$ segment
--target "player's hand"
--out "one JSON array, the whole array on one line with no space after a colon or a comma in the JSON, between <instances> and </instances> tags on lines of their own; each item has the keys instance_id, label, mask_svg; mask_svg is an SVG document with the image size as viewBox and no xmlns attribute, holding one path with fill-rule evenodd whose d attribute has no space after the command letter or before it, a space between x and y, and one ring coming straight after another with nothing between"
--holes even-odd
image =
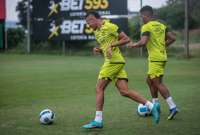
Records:
<instances>
[{"instance_id":1,"label":"player's hand","mask_svg":"<svg viewBox=\"0 0 200 135\"><path fill-rule=\"evenodd\" d=\"M132 41L128 43L128 48L137 48L136 43L135 45Z\"/></svg>"},{"instance_id":2,"label":"player's hand","mask_svg":"<svg viewBox=\"0 0 200 135\"><path fill-rule=\"evenodd\" d=\"M112 46L110 45L107 50L107 56L110 60L112 57Z\"/></svg>"},{"instance_id":3,"label":"player's hand","mask_svg":"<svg viewBox=\"0 0 200 135\"><path fill-rule=\"evenodd\" d=\"M96 54L101 54L102 50L98 47L94 47L93 49L93 53Z\"/></svg>"}]
</instances>

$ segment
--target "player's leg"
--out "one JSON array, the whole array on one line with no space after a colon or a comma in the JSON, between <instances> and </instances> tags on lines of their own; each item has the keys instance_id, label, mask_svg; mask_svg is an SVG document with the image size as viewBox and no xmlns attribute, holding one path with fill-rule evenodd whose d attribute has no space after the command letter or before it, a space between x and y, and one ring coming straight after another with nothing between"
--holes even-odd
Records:
<instances>
[{"instance_id":1,"label":"player's leg","mask_svg":"<svg viewBox=\"0 0 200 135\"><path fill-rule=\"evenodd\" d=\"M111 81L108 79L104 80L106 79L100 79L97 81L96 88L96 111L101 111L102 112L103 111L104 97L104 93L105 89L109 83ZM103 118L99 118L101 119L99 120L97 114L95 118L96 121L101 121L102 119Z\"/></svg>"},{"instance_id":2,"label":"player's leg","mask_svg":"<svg viewBox=\"0 0 200 135\"><path fill-rule=\"evenodd\" d=\"M109 79L100 79L97 81L96 88L96 112L95 119L89 123L85 125L83 125L83 128L89 129L96 128L103 128L103 124L102 120L103 122L102 114L103 110L104 98L104 92L106 88L110 81Z\"/></svg>"},{"instance_id":3,"label":"player's leg","mask_svg":"<svg viewBox=\"0 0 200 135\"><path fill-rule=\"evenodd\" d=\"M173 100L170 94L169 90L164 84L162 81L162 78L164 74L164 70L166 63L167 62L149 62L149 68L148 75L151 80L151 81L153 84L158 90L164 99L165 99L169 106L170 112L169 116L168 117L169 121L170 119L174 119L172 118L177 114L178 110L177 111L176 105Z\"/></svg>"},{"instance_id":4,"label":"player's leg","mask_svg":"<svg viewBox=\"0 0 200 135\"><path fill-rule=\"evenodd\" d=\"M178 112L178 110L175 103L174 103L173 99L170 94L169 90L164 84L162 81L162 77L157 77L152 79L151 79L153 83L157 88L162 96L166 101L168 104L170 111L170 112L167 119L170 120L174 118L174 117Z\"/></svg>"},{"instance_id":5,"label":"player's leg","mask_svg":"<svg viewBox=\"0 0 200 135\"><path fill-rule=\"evenodd\" d=\"M152 103L159 102L158 95L158 89L154 86L152 81L151 80L149 76L147 76L146 81L149 87L150 92L152 97Z\"/></svg>"},{"instance_id":6,"label":"player's leg","mask_svg":"<svg viewBox=\"0 0 200 135\"><path fill-rule=\"evenodd\" d=\"M145 104L151 111L152 112L155 123L158 123L160 118L159 105L160 104L156 103L154 104L147 100L137 92L135 91L137 90L129 90L127 81L123 79L118 79L116 82L116 86L122 96L127 97L139 103Z\"/></svg>"},{"instance_id":7,"label":"player's leg","mask_svg":"<svg viewBox=\"0 0 200 135\"><path fill-rule=\"evenodd\" d=\"M127 81L124 79L118 79L116 82L116 86L122 96L127 97L139 103L140 103L144 104L148 101L137 92L136 91L136 90L129 91L131 90L129 90Z\"/></svg>"},{"instance_id":8,"label":"player's leg","mask_svg":"<svg viewBox=\"0 0 200 135\"><path fill-rule=\"evenodd\" d=\"M160 77L156 77L156 78L151 79L153 83L153 85L157 88L164 99L168 98L170 95L168 88L161 82L161 78Z\"/></svg>"},{"instance_id":9,"label":"player's leg","mask_svg":"<svg viewBox=\"0 0 200 135\"><path fill-rule=\"evenodd\" d=\"M152 101L153 103L157 101L158 101L158 90L156 86L154 84L151 79L154 78L156 78L154 77L158 74L163 74L163 71L160 70L160 66L158 62L153 62L149 61L148 64L148 75L146 81L149 87L152 97Z\"/></svg>"},{"instance_id":10,"label":"player's leg","mask_svg":"<svg viewBox=\"0 0 200 135\"><path fill-rule=\"evenodd\" d=\"M152 103L157 103L155 102L159 103L159 107L157 108L159 108L159 112L161 112L160 105L158 97L158 90L156 86L155 87L152 81L148 75L146 81L149 87L151 93L152 99Z\"/></svg>"}]
</instances>

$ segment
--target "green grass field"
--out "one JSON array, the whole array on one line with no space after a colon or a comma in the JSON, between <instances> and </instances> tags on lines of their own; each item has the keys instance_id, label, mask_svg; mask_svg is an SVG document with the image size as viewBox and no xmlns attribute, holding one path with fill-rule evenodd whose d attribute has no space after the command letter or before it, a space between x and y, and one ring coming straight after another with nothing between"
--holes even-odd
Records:
<instances>
[{"instance_id":1,"label":"green grass field","mask_svg":"<svg viewBox=\"0 0 200 135\"><path fill-rule=\"evenodd\" d=\"M145 118L139 117L136 113L136 109L137 103L120 96L112 83L107 89L105 99L104 122L104 128L100 130L86 130L79 128L84 124L94 118L95 108L95 84L99 68L104 60L99 57L87 57L39 55L10 55L0 54L0 135L200 135L200 129L200 58L187 60L181 59L169 59L166 69L165 81L171 90L171 92L181 111L175 120L167 121L168 108L164 100L160 96L162 108L160 125L153 124L151 117ZM128 58L126 68L129 75L129 86L136 89L141 93L150 99L149 91L145 83L146 65L146 60L137 58ZM56 112L56 119L54 124L49 126L40 125L38 116L40 111L46 108L50 108Z\"/></svg>"}]
</instances>

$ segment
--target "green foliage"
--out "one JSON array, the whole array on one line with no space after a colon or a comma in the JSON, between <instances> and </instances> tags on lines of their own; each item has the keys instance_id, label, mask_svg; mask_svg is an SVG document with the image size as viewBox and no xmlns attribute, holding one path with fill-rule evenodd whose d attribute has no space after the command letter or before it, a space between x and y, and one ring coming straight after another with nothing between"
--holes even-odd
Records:
<instances>
[{"instance_id":1,"label":"green foliage","mask_svg":"<svg viewBox=\"0 0 200 135\"><path fill-rule=\"evenodd\" d=\"M28 0L22 0L18 2L16 9L17 12L19 12L18 16L19 20L19 24L21 24L26 30L27 26L27 17L26 19L27 15L27 4ZM32 12L30 9L30 16L32 16Z\"/></svg>"},{"instance_id":2,"label":"green foliage","mask_svg":"<svg viewBox=\"0 0 200 135\"><path fill-rule=\"evenodd\" d=\"M156 15L161 19L165 21L172 26L173 29L183 29L184 27L185 14L184 7L185 7L184 0L168 0L167 5L156 10ZM200 7L199 9L200 1L198 0L189 0L189 27L190 29L200 27L200 18L199 20Z\"/></svg>"},{"instance_id":3,"label":"green foliage","mask_svg":"<svg viewBox=\"0 0 200 135\"><path fill-rule=\"evenodd\" d=\"M198 0L189 0L189 12L192 19L193 19L195 24L194 23L195 27L200 27L200 7L199 9L200 5L200 1Z\"/></svg>"},{"instance_id":4,"label":"green foliage","mask_svg":"<svg viewBox=\"0 0 200 135\"><path fill-rule=\"evenodd\" d=\"M97 45L97 43L92 41L90 42L85 41L79 42L81 41L75 42L73 42L65 41L65 51L66 55L86 55L84 56L91 55L92 53L92 48ZM32 46L32 52L34 53L38 53L55 54L59 54L63 53L63 42L61 41L45 41L47 42L39 41L35 41Z\"/></svg>"},{"instance_id":5,"label":"green foliage","mask_svg":"<svg viewBox=\"0 0 200 135\"><path fill-rule=\"evenodd\" d=\"M137 16L132 18L131 18L128 23L129 30L130 36L132 39L139 39L140 38L140 34L141 22L139 16Z\"/></svg>"},{"instance_id":6,"label":"green foliage","mask_svg":"<svg viewBox=\"0 0 200 135\"><path fill-rule=\"evenodd\" d=\"M50 41L34 41L33 39L31 46L31 52L34 53L43 53L48 54L46 53L51 54L59 54L63 51L60 50L62 49L61 46L62 44L60 42Z\"/></svg>"},{"instance_id":7,"label":"green foliage","mask_svg":"<svg viewBox=\"0 0 200 135\"><path fill-rule=\"evenodd\" d=\"M180 9L182 8L177 8L176 5L174 6L168 6L161 8L156 11L159 19L166 21L166 23L171 25L173 28L174 29L182 29L184 26L184 10ZM173 11L173 13L171 12L169 11Z\"/></svg>"},{"instance_id":8,"label":"green foliage","mask_svg":"<svg viewBox=\"0 0 200 135\"><path fill-rule=\"evenodd\" d=\"M14 29L13 28L9 28L7 31L7 35L8 45L9 50L10 48L14 48L20 45L20 43L22 43L24 41L25 37L25 33L23 29L22 28L18 28Z\"/></svg>"}]
</instances>

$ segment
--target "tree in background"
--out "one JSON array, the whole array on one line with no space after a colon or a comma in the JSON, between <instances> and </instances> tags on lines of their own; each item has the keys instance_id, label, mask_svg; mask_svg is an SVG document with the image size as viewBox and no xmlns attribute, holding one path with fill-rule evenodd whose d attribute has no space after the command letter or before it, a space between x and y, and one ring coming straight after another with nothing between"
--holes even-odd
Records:
<instances>
[{"instance_id":1,"label":"tree in background","mask_svg":"<svg viewBox=\"0 0 200 135\"><path fill-rule=\"evenodd\" d=\"M156 15L161 19L165 21L172 26L173 29L183 29L184 27L184 0L168 0L167 3L167 5L156 10ZM200 18L199 20L200 14L200 1L198 0L189 0L189 29L196 28L200 27Z\"/></svg>"},{"instance_id":2,"label":"tree in background","mask_svg":"<svg viewBox=\"0 0 200 135\"><path fill-rule=\"evenodd\" d=\"M13 29L11 28L7 30L7 32L8 38L7 36L8 40L8 45L9 49L17 47L19 44L23 42L25 38L25 34L23 29L21 28Z\"/></svg>"},{"instance_id":3,"label":"tree in background","mask_svg":"<svg viewBox=\"0 0 200 135\"><path fill-rule=\"evenodd\" d=\"M26 30L27 26L27 6L28 0L22 0L18 2L16 9L17 12L19 12L18 16L19 20L19 24L21 24ZM30 14L32 17L32 10L30 10ZM29 0L31 1L33 0Z\"/></svg>"},{"instance_id":4,"label":"tree in background","mask_svg":"<svg viewBox=\"0 0 200 135\"><path fill-rule=\"evenodd\" d=\"M130 19L129 20L128 24L129 28L129 33L131 38L134 39L138 40L140 37L140 32L141 24L140 17L138 16L136 16Z\"/></svg>"},{"instance_id":5,"label":"tree in background","mask_svg":"<svg viewBox=\"0 0 200 135\"><path fill-rule=\"evenodd\" d=\"M195 27L200 27L200 1L198 0L189 0L189 12L191 17L191 19L192 17L195 22Z\"/></svg>"}]
</instances>

